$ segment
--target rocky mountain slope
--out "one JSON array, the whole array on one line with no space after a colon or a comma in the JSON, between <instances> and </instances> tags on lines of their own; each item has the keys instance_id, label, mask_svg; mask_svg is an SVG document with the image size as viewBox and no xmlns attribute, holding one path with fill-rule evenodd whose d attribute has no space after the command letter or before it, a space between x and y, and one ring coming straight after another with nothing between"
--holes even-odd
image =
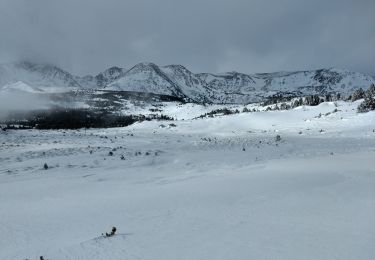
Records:
<instances>
[{"instance_id":1,"label":"rocky mountain slope","mask_svg":"<svg viewBox=\"0 0 375 260\"><path fill-rule=\"evenodd\" d=\"M74 90L91 89L114 91L129 91L167 95L182 98L187 101L202 103L244 103L259 102L270 96L282 93L295 96L301 96L315 94L339 93L345 95L360 87L365 89L375 82L373 77L365 74L332 68L307 71L285 72L253 74L250 75L236 72L231 72L220 74L202 73L194 74L182 65L159 66L152 63L140 63L127 70L119 67L112 67L95 76L90 75L82 77L73 75L53 65L36 64L29 62L19 62L0 65L0 90L11 90L13 85L18 91L21 83L23 91L32 90L52 93L57 92L66 92Z\"/></svg>"}]
</instances>

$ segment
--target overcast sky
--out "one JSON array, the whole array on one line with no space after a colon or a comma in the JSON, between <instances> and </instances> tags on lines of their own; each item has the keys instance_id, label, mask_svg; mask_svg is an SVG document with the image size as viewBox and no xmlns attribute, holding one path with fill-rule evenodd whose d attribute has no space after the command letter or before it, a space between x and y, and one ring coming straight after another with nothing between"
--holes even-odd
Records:
<instances>
[{"instance_id":1,"label":"overcast sky","mask_svg":"<svg viewBox=\"0 0 375 260\"><path fill-rule=\"evenodd\" d=\"M326 67L338 67L375 75L375 0L202 0L11 0L0 0L0 63L18 60L27 60L52 63L76 74L94 74L114 65L129 68L139 62L154 62L160 65L175 64L182 64L194 72L221 72L234 70L247 73L310 69Z\"/></svg>"}]
</instances>

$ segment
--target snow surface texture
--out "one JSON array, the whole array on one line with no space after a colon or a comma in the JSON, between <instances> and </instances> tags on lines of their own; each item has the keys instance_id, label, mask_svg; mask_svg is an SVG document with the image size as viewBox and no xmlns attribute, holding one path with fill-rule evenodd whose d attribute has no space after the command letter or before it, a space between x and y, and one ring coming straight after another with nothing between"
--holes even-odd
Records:
<instances>
[{"instance_id":1,"label":"snow surface texture","mask_svg":"<svg viewBox=\"0 0 375 260\"><path fill-rule=\"evenodd\" d=\"M200 73L196 75L181 65L158 66L152 63L141 63L136 65L128 70L116 67L112 67L95 76L88 75L83 77L75 76L53 65L44 65L27 62L0 65L0 95L3 90L16 89L24 91L35 92L43 91L48 93L65 92L74 90L101 89L116 91L132 91L168 95L181 98L191 102L206 103L244 104L263 101L268 97L278 93L290 94L296 96L304 96L314 94L340 93L346 95L361 87L365 89L375 82L373 77L359 73L336 69L325 69L306 71L268 73L248 75L236 72L231 72L220 74Z\"/></svg>"},{"instance_id":2,"label":"snow surface texture","mask_svg":"<svg viewBox=\"0 0 375 260\"><path fill-rule=\"evenodd\" d=\"M142 122L125 128L67 131L46 131L26 130L1 132L0 140L0 259L38 259L42 255L47 259L215 259L282 259L289 260L310 259L371 260L375 254L375 171L373 166L375 155L375 112L357 114L355 110L358 103L323 103L316 107L299 107L293 110L249 113L195 120ZM100 234L111 230L116 225L118 235L110 238L101 238ZM48 164L48 170L43 169L44 162ZM280 141L275 140L276 135L282 136Z\"/></svg>"}]
</instances>

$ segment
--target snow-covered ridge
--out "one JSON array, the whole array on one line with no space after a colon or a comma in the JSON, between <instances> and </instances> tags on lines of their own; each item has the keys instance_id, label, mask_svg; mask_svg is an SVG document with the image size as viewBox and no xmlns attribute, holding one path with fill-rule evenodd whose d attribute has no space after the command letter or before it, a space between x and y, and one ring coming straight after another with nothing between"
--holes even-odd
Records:
<instances>
[{"instance_id":1,"label":"snow-covered ridge","mask_svg":"<svg viewBox=\"0 0 375 260\"><path fill-rule=\"evenodd\" d=\"M195 102L230 103L245 103L258 102L276 93L292 93L297 96L333 93L347 94L360 87L365 89L375 83L375 79L371 76L360 73L332 68L306 71L247 74L232 72L219 74L203 73L193 73L181 65L159 66L153 63L140 63L129 69L112 67L95 76L90 75L82 77L76 76L53 65L39 64L28 62L20 62L0 65L0 90L17 82L21 82L33 89L48 92L60 92L84 89L99 89L142 92L174 96Z\"/></svg>"},{"instance_id":2,"label":"snow-covered ridge","mask_svg":"<svg viewBox=\"0 0 375 260\"><path fill-rule=\"evenodd\" d=\"M25 92L34 93L38 93L42 92L41 90L26 84L24 82L20 81L13 83L3 86L2 91L3 92Z\"/></svg>"}]
</instances>

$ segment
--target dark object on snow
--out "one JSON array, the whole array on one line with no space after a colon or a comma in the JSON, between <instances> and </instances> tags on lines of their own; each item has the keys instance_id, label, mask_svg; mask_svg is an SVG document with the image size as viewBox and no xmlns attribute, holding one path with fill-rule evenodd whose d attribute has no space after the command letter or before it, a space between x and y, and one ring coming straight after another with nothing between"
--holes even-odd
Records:
<instances>
[{"instance_id":1,"label":"dark object on snow","mask_svg":"<svg viewBox=\"0 0 375 260\"><path fill-rule=\"evenodd\" d=\"M42 256L40 256L40 260L44 260L44 257Z\"/></svg>"},{"instance_id":2,"label":"dark object on snow","mask_svg":"<svg viewBox=\"0 0 375 260\"><path fill-rule=\"evenodd\" d=\"M110 237L115 235L116 229L117 231L116 227L113 227L111 233L106 233L106 235L105 233L106 237Z\"/></svg>"},{"instance_id":3,"label":"dark object on snow","mask_svg":"<svg viewBox=\"0 0 375 260\"><path fill-rule=\"evenodd\" d=\"M277 142L281 141L281 136L280 135L276 135L275 140Z\"/></svg>"},{"instance_id":4,"label":"dark object on snow","mask_svg":"<svg viewBox=\"0 0 375 260\"><path fill-rule=\"evenodd\" d=\"M43 167L46 171L48 168L49 168L46 162Z\"/></svg>"}]
</instances>

